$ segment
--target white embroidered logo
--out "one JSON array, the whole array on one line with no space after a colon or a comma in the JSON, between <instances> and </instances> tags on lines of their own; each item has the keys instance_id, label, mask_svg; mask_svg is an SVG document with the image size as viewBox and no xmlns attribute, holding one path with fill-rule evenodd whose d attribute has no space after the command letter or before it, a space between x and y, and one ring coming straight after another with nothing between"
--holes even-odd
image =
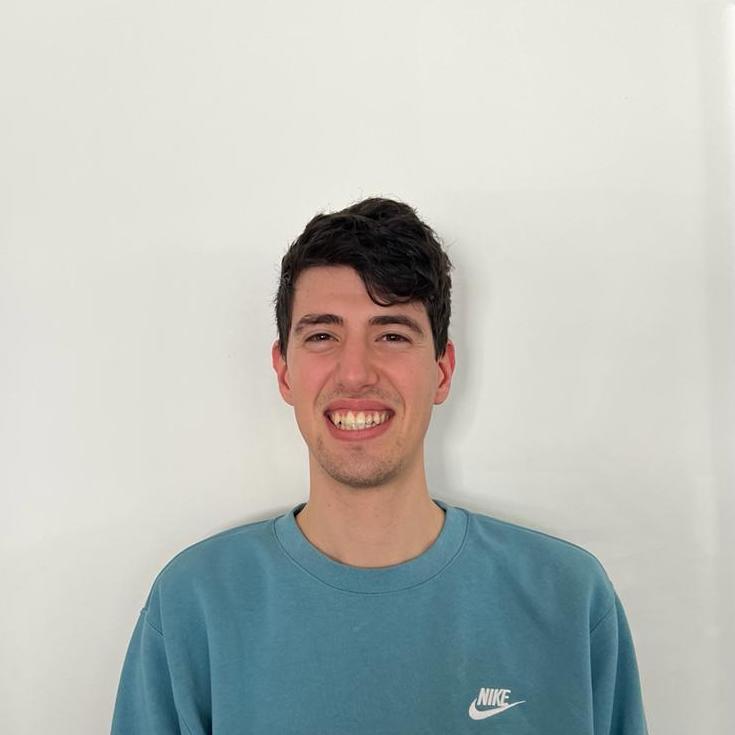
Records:
<instances>
[{"instance_id":1,"label":"white embroidered logo","mask_svg":"<svg viewBox=\"0 0 735 735\"><path fill-rule=\"evenodd\" d=\"M491 688L481 688L478 695L470 704L468 713L470 718L474 720L483 720L501 713L509 709L525 702L525 700L511 703L507 703L510 696L511 690L507 689ZM491 707L488 709L479 710L477 705Z\"/></svg>"}]
</instances>

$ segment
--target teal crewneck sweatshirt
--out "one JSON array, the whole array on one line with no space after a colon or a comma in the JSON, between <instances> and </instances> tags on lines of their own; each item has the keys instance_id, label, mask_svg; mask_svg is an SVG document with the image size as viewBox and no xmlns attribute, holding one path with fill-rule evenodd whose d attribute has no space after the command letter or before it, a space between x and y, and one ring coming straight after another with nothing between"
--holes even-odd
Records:
<instances>
[{"instance_id":1,"label":"teal crewneck sweatshirt","mask_svg":"<svg viewBox=\"0 0 735 735\"><path fill-rule=\"evenodd\" d=\"M434 500L446 512L440 535L424 553L403 563L376 569L345 565L323 554L305 538L295 519L303 503L283 515L221 532L180 552L158 574L138 618L123 665L112 722L112 735L459 735L647 735L632 637L619 598L596 557L564 540Z\"/></svg>"}]
</instances>

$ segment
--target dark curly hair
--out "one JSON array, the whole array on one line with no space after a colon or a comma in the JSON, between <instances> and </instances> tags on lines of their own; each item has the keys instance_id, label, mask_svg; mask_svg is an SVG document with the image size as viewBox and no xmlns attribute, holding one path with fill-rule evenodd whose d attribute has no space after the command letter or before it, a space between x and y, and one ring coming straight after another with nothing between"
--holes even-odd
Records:
<instances>
[{"instance_id":1,"label":"dark curly hair","mask_svg":"<svg viewBox=\"0 0 735 735\"><path fill-rule=\"evenodd\" d=\"M436 360L446 351L451 310L451 263L434 231L418 218L414 209L402 202L384 198L368 198L337 212L318 214L311 219L300 236L293 242L282 259L280 281L274 302L280 352L285 361L291 324L295 284L301 271L314 266L349 266L359 274L372 301L382 307L418 300L424 303L432 329Z\"/></svg>"}]
</instances>

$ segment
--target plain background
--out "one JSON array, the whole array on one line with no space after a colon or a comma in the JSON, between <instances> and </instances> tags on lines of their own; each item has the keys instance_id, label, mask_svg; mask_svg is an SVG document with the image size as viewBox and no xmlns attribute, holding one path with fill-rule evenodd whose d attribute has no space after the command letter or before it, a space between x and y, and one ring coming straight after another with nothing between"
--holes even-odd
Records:
<instances>
[{"instance_id":1,"label":"plain background","mask_svg":"<svg viewBox=\"0 0 735 735\"><path fill-rule=\"evenodd\" d=\"M455 266L452 336L459 352L452 395L436 412L426 443L430 492L441 500L567 538L599 557L622 598L633 630L651 734L733 733L733 411L734 341L732 219L733 6L727 2L654 0L271 2L6 0L0 13L0 171L1 569L0 731L16 735L108 732L122 661L139 611L157 572L177 551L220 530L285 512L307 498L307 456L290 408L280 400L268 353L275 334L272 304L281 256L312 215L372 195L394 196L412 204L443 238Z\"/></svg>"}]
</instances>

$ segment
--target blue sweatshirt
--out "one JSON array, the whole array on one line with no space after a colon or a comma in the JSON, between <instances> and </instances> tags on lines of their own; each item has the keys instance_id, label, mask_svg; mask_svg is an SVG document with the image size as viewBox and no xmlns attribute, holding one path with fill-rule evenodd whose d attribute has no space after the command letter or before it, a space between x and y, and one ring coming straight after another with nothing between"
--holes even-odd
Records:
<instances>
[{"instance_id":1,"label":"blue sweatshirt","mask_svg":"<svg viewBox=\"0 0 735 735\"><path fill-rule=\"evenodd\" d=\"M632 639L619 598L598 560L585 550L559 539L435 500L445 512L444 526L434 543L421 555L403 563L377 569L344 565L323 554L305 538L294 518L304 503L281 516L237 527L196 543L175 556L156 577L136 624L122 670L112 723L112 735L459 735L643 735L647 733Z\"/></svg>"}]
</instances>

